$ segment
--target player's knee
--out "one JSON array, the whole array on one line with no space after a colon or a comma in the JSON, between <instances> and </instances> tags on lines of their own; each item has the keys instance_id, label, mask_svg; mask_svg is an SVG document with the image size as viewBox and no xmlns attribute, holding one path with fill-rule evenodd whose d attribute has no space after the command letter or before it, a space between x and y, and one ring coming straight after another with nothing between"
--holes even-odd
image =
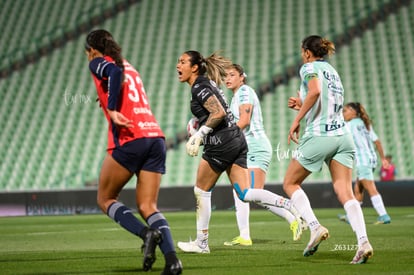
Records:
<instances>
[{"instance_id":1,"label":"player's knee","mask_svg":"<svg viewBox=\"0 0 414 275\"><path fill-rule=\"evenodd\" d=\"M145 218L158 211L155 204L153 203L142 203L138 205L137 206L138 211L143 218Z\"/></svg>"},{"instance_id":2,"label":"player's knee","mask_svg":"<svg viewBox=\"0 0 414 275\"><path fill-rule=\"evenodd\" d=\"M240 200L245 201L245 197L248 190L249 189L244 189L242 190L238 183L234 183L233 186L234 190L235 190L237 195Z\"/></svg>"},{"instance_id":3,"label":"player's knee","mask_svg":"<svg viewBox=\"0 0 414 275\"><path fill-rule=\"evenodd\" d=\"M117 201L116 198L110 198L106 196L105 196L99 192L98 191L97 200L97 204L100 209L101 209L103 213L107 213L108 209L113 203Z\"/></svg>"}]
</instances>

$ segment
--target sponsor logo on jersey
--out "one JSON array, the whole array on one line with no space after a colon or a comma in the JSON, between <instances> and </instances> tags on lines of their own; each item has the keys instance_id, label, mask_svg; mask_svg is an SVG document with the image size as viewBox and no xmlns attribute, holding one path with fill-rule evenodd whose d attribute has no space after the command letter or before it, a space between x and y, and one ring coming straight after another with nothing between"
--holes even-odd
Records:
<instances>
[{"instance_id":1,"label":"sponsor logo on jersey","mask_svg":"<svg viewBox=\"0 0 414 275\"><path fill-rule=\"evenodd\" d=\"M146 122L140 121L139 123L138 121L138 126L142 129L150 129L159 128L159 127L158 123L154 122Z\"/></svg>"},{"instance_id":2,"label":"sponsor logo on jersey","mask_svg":"<svg viewBox=\"0 0 414 275\"><path fill-rule=\"evenodd\" d=\"M134 113L137 114L147 114L152 115L152 113L150 109L143 107L134 107L133 110Z\"/></svg>"}]
</instances>

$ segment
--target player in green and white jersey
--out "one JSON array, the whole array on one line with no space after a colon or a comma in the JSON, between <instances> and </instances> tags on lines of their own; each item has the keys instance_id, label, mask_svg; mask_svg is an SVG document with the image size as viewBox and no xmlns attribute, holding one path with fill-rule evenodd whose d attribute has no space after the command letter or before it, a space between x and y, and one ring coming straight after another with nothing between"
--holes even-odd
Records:
<instances>
[{"instance_id":1,"label":"player in green and white jersey","mask_svg":"<svg viewBox=\"0 0 414 275\"><path fill-rule=\"evenodd\" d=\"M388 160L386 159L382 145L372 126L371 121L363 105L358 102L350 102L345 105L343 113L345 119L353 136L353 138L356 148L356 159L355 164L357 177L354 186L354 193L357 200L362 204L364 190L366 190L370 197L372 204L378 215L377 224L389 224L391 219L386 210L381 196L376 187L374 179L374 171L377 165L377 156L375 148L376 147L380 156L383 166L386 167L389 165ZM344 215L339 215L340 219L347 221L347 217Z\"/></svg>"},{"instance_id":2,"label":"player in green and white jersey","mask_svg":"<svg viewBox=\"0 0 414 275\"><path fill-rule=\"evenodd\" d=\"M328 165L332 179L333 187L338 199L343 206L353 230L356 235L359 247L351 263L356 264L365 263L374 253L368 239L364 218L359 202L355 199L352 189L352 171L355 148L351 135L346 127L342 112L344 96L344 90L338 73L324 58L334 53L335 47L331 41L316 35L306 37L302 42L301 49L303 64L300 70L301 84L299 97L290 97L287 106L298 111L289 131L288 142L293 141L299 144L298 151L298 157L291 160L284 179L284 190L291 199L300 214L309 226L311 233L310 240L303 253L304 257L313 255L317 250L321 242L329 237L329 231L319 223L312 209L308 198L301 186L302 182L313 172L320 171L324 162ZM300 126L300 122L304 117L307 121L304 135L298 141Z\"/></svg>"},{"instance_id":3,"label":"player in green and white jersey","mask_svg":"<svg viewBox=\"0 0 414 275\"><path fill-rule=\"evenodd\" d=\"M243 130L248 146L247 161L247 165L249 172L251 188L263 189L265 184L266 176L272 156L272 146L265 132L262 113L259 99L255 91L251 87L246 84L246 75L243 68L237 64L233 64L230 68L226 69L226 76L225 83L227 88L233 91L230 109L238 126ZM249 246L253 244L250 235L249 219L250 207L249 202L244 202L239 199L237 193L233 191L239 235L231 241L223 243L228 246L237 245ZM266 206L271 212L287 220L293 233L293 240L299 240L305 225L299 224L294 215L285 209L271 206Z\"/></svg>"}]
</instances>

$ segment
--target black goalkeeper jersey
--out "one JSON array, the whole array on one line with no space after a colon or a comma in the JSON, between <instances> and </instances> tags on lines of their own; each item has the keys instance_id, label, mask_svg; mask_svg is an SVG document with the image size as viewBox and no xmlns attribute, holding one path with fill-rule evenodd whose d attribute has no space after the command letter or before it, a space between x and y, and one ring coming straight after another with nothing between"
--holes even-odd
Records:
<instances>
[{"instance_id":1,"label":"black goalkeeper jersey","mask_svg":"<svg viewBox=\"0 0 414 275\"><path fill-rule=\"evenodd\" d=\"M223 91L218 88L216 83L204 76L199 76L195 81L191 89L192 96L191 101L191 111L193 115L199 119L200 125L204 125L209 115L209 111L203 106L204 104L210 96L215 95L221 104L226 113L226 115L217 127L214 128L212 134L218 131L227 129L230 130L237 126L235 124L233 115L231 112Z\"/></svg>"}]
</instances>

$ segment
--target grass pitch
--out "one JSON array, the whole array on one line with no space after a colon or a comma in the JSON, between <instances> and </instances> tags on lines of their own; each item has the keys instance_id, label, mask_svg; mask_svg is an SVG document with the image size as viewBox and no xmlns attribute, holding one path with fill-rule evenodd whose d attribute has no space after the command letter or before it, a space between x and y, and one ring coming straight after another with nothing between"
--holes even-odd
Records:
<instances>
[{"instance_id":1,"label":"grass pitch","mask_svg":"<svg viewBox=\"0 0 414 275\"><path fill-rule=\"evenodd\" d=\"M414 274L414 207L387 208L393 223L386 225L374 225L376 214L372 208L364 207L364 211L368 234L374 249L374 257L363 265L349 265L355 253L356 245L355 237L349 225L337 219L337 213L343 213L343 209L314 209L321 223L329 229L331 237L322 243L314 256L303 257L302 252L309 239L309 230L305 232L300 241L294 242L287 222L263 210L252 210L250 218L253 247L225 247L222 242L230 240L238 234L234 211L213 211L210 226L210 254L185 254L177 249L178 256L182 260L184 268L183 274L253 274L257 275L264 274ZM164 258L157 248L157 259L151 272L142 272L141 240L126 231L102 214L98 215L20 217L0 217L0 274L156 274L160 274L164 266ZM195 238L195 212L165 212L171 227L174 241L186 241L190 237Z\"/></svg>"}]
</instances>

